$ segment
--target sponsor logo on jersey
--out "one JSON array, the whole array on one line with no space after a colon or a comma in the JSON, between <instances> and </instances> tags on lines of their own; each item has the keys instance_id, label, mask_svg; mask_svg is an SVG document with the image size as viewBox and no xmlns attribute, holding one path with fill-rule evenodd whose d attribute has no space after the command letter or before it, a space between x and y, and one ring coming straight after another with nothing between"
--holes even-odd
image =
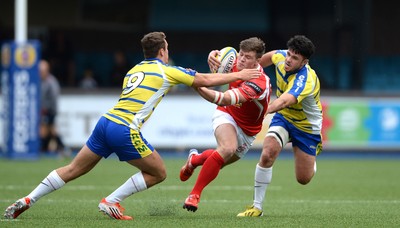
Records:
<instances>
[{"instance_id":1,"label":"sponsor logo on jersey","mask_svg":"<svg viewBox=\"0 0 400 228\"><path fill-rule=\"evenodd\" d=\"M246 85L253 89L256 93L257 94L261 93L263 91L262 88L260 88L257 84L253 82L248 81L244 83L246 84Z\"/></svg>"},{"instance_id":2,"label":"sponsor logo on jersey","mask_svg":"<svg viewBox=\"0 0 400 228\"><path fill-rule=\"evenodd\" d=\"M298 92L299 89L303 87L304 83L305 77L304 75L300 75L298 78L297 82L296 80L296 85L297 87L295 91L296 92Z\"/></svg>"}]
</instances>

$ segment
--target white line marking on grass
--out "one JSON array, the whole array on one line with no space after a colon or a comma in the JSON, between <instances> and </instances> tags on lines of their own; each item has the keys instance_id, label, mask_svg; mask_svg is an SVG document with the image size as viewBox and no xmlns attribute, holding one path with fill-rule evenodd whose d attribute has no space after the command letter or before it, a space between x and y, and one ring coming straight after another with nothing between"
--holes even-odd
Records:
<instances>
[{"instance_id":1,"label":"white line marking on grass","mask_svg":"<svg viewBox=\"0 0 400 228\"><path fill-rule=\"evenodd\" d=\"M382 204L399 204L400 202L400 200L278 200L279 203L290 203L288 204L299 203L301 204L306 203L325 204L377 204L375 203Z\"/></svg>"},{"instance_id":2,"label":"white line marking on grass","mask_svg":"<svg viewBox=\"0 0 400 228\"><path fill-rule=\"evenodd\" d=\"M18 222L21 220L17 219L0 219L0 222Z\"/></svg>"},{"instance_id":3,"label":"white line marking on grass","mask_svg":"<svg viewBox=\"0 0 400 228\"><path fill-rule=\"evenodd\" d=\"M302 204L306 203L321 204L400 204L400 200L273 200L279 203L286 204ZM248 202L247 200L243 201L244 200L228 200L230 199L224 200L209 200L205 199L204 201L203 199L200 201L204 202L215 203L229 203L227 204L236 203L243 203ZM183 200L177 200L177 202L181 202ZM175 203L175 200L171 200L174 201Z\"/></svg>"},{"instance_id":4,"label":"white line marking on grass","mask_svg":"<svg viewBox=\"0 0 400 228\"><path fill-rule=\"evenodd\" d=\"M93 185L66 185L61 189L63 190L76 191L90 191L102 189L113 190L117 188L119 186L109 186L111 185L105 186L101 185L97 186ZM206 188L211 190L218 191L230 191L234 190L243 191L253 191L253 186L209 186ZM189 190L193 189L191 185L180 186L182 185L171 185L165 186L159 185L161 186L155 186L154 189L167 190L172 191ZM30 189L34 190L34 186L18 185L5 185L7 186L0 185L0 190L11 190ZM269 186L267 190L272 191L280 190L283 188L280 186Z\"/></svg>"}]
</instances>

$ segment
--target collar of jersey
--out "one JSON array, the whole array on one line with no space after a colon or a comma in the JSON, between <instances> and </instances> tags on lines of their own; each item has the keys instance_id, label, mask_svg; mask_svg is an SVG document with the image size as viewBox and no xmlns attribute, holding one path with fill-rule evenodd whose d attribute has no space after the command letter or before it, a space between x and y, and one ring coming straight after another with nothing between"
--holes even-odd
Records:
<instances>
[{"instance_id":1,"label":"collar of jersey","mask_svg":"<svg viewBox=\"0 0 400 228\"><path fill-rule=\"evenodd\" d=\"M157 58L148 58L144 60L147 61L159 61L160 63L164 63L163 62L161 59Z\"/></svg>"}]
</instances>

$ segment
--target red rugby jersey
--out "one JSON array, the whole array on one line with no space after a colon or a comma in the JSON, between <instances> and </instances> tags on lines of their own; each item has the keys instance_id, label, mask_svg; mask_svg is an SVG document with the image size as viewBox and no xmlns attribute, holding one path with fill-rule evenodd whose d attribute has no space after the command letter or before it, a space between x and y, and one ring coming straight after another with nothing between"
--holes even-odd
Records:
<instances>
[{"instance_id":1,"label":"red rugby jersey","mask_svg":"<svg viewBox=\"0 0 400 228\"><path fill-rule=\"evenodd\" d=\"M228 113L232 116L238 125L243 131L246 135L253 136L261 131L264 117L267 110L270 99L271 92L272 90L269 77L265 73L261 65L258 65L258 69L263 73L259 78L246 81L239 80L229 83L229 89L233 89L237 88L240 92L247 100L246 102L234 105L224 106L218 106L217 109ZM232 71L237 73L236 63Z\"/></svg>"}]
</instances>

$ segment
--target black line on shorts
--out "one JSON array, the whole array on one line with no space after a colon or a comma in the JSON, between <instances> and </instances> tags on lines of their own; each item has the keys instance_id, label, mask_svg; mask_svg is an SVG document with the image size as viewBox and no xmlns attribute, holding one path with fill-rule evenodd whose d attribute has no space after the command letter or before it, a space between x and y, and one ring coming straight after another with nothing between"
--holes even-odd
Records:
<instances>
[{"instance_id":1,"label":"black line on shorts","mask_svg":"<svg viewBox=\"0 0 400 228\"><path fill-rule=\"evenodd\" d=\"M283 148L283 141L279 134L278 133L274 131L270 131L270 133L272 133L276 134L280 141Z\"/></svg>"}]
</instances>

